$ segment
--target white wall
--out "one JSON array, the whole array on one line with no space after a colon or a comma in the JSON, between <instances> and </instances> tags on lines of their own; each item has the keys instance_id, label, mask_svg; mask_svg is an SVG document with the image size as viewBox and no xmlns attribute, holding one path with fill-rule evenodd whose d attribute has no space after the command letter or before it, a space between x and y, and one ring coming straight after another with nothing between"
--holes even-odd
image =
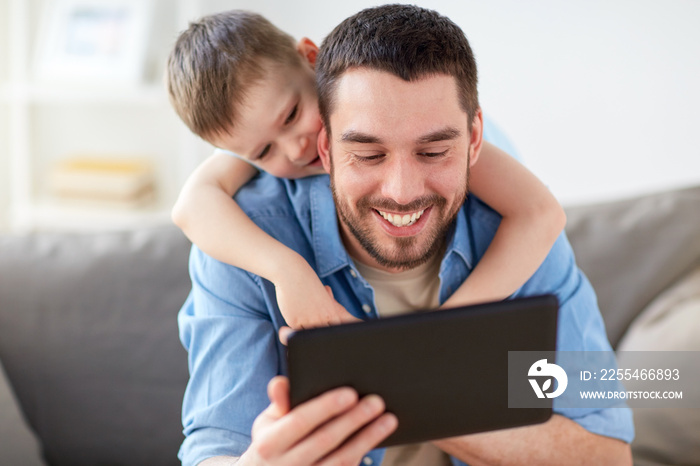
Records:
<instances>
[{"instance_id":1,"label":"white wall","mask_svg":"<svg viewBox=\"0 0 700 466\"><path fill-rule=\"evenodd\" d=\"M510 136L527 165L546 182L563 203L570 204L616 198L678 186L700 183L700 152L694 136L700 124L700 0L594 0L590 1L518 0L413 1L437 10L451 18L464 29L477 57L480 73L480 91L482 107ZM227 0L205 1L203 6L207 12L231 8L243 8L260 12L296 37L307 36L319 42L339 21L365 7L381 3L358 0L331 2L318 0L236 1Z\"/></svg>"},{"instance_id":2,"label":"white wall","mask_svg":"<svg viewBox=\"0 0 700 466\"><path fill-rule=\"evenodd\" d=\"M0 97L0 231L7 228L7 222L5 214L8 208L9 200L9 195L8 190L1 187L9 185L9 158L8 154L9 150L9 107ZM7 92L2 89L2 84L9 78L9 71L4 64L8 63L9 53L8 39L7 34L0 33L0 94ZM0 0L0 29L6 29L9 12L9 3L5 1Z\"/></svg>"}]
</instances>

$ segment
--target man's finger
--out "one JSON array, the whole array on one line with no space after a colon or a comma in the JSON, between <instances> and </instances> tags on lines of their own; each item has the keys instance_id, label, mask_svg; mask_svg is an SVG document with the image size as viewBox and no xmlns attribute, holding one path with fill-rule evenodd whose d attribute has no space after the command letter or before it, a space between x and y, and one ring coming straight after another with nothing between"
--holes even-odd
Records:
<instances>
[{"instance_id":1,"label":"man's finger","mask_svg":"<svg viewBox=\"0 0 700 466\"><path fill-rule=\"evenodd\" d=\"M291 463L295 463L304 459L315 461L331 454L347 441L363 429L367 425L384 413L385 407L383 400L378 395L369 395L362 399L356 406L326 423L320 427L309 436L297 444L287 456ZM376 437L366 433L362 438L367 442L372 440ZM348 450L348 454L355 454L356 450ZM360 452L360 456L370 449ZM376 428L374 434L380 434Z\"/></svg>"},{"instance_id":2,"label":"man's finger","mask_svg":"<svg viewBox=\"0 0 700 466\"><path fill-rule=\"evenodd\" d=\"M373 449L398 428L398 421L395 415L388 413L384 414L366 426L343 445L317 464L324 466L326 465L347 464L358 464L363 456L368 452Z\"/></svg>"},{"instance_id":3,"label":"man's finger","mask_svg":"<svg viewBox=\"0 0 700 466\"><path fill-rule=\"evenodd\" d=\"M268 383L268 396L271 402L269 406L255 419L252 430L253 437L257 437L258 433L264 432L267 427L273 424L289 411L289 400L288 402L289 387L288 378L281 376L277 376Z\"/></svg>"},{"instance_id":4,"label":"man's finger","mask_svg":"<svg viewBox=\"0 0 700 466\"><path fill-rule=\"evenodd\" d=\"M276 451L288 451L296 444L318 428L337 416L353 408L358 402L358 396L356 391L347 387L342 387L327 392L296 407L268 428L265 432L263 441L274 441Z\"/></svg>"},{"instance_id":5,"label":"man's finger","mask_svg":"<svg viewBox=\"0 0 700 466\"><path fill-rule=\"evenodd\" d=\"M277 417L281 417L290 411L289 390L289 379L283 376L276 376L268 383L268 396L271 403L270 408L270 415Z\"/></svg>"}]
</instances>

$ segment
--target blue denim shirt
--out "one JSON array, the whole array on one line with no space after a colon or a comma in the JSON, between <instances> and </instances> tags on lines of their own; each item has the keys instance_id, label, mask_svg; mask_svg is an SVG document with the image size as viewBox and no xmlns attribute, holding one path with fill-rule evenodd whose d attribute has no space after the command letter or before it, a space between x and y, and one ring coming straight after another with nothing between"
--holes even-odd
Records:
<instances>
[{"instance_id":1,"label":"blue denim shirt","mask_svg":"<svg viewBox=\"0 0 700 466\"><path fill-rule=\"evenodd\" d=\"M254 419L269 403L266 390L267 383L274 376L285 373L285 349L277 340L277 330L285 323L276 304L274 285L246 271L219 262L193 247L190 258L190 271L193 288L178 317L181 341L188 351L190 378L184 398L182 415L185 436L179 455L185 465L196 464L210 456L223 455L240 456L250 444L250 433ZM335 209L326 175L295 180L280 180L263 173L236 196L236 200L253 221L272 236L300 253L317 272L323 283L332 287L335 298L352 314L363 319L377 318L373 289L357 272L340 239ZM521 296L554 293L561 305L557 342L559 350L610 350L594 292L589 282L576 266L568 240L562 233L541 267L513 296ZM444 301L465 280L488 246L500 222L500 215L471 195L460 211L448 235L448 245L440 269L440 302ZM558 410L555 403L555 411L574 420L589 431L631 442L633 435L631 413L628 408ZM365 464L380 465L384 450L373 450Z\"/></svg>"}]
</instances>

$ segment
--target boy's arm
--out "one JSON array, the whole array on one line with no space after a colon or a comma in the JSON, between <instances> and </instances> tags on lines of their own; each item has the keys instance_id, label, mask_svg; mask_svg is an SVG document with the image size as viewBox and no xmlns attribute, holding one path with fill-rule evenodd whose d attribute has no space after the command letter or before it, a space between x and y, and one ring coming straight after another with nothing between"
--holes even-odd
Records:
<instances>
[{"instance_id":1,"label":"boy's arm","mask_svg":"<svg viewBox=\"0 0 700 466\"><path fill-rule=\"evenodd\" d=\"M222 262L237 266L275 282L279 273L278 267L294 259L295 253L261 231L232 199L233 195L258 172L251 164L222 153L215 153L198 166L186 181L172 210L172 220L185 234L194 243L204 252ZM259 254L261 249L275 254Z\"/></svg>"},{"instance_id":2,"label":"boy's arm","mask_svg":"<svg viewBox=\"0 0 700 466\"><path fill-rule=\"evenodd\" d=\"M243 269L267 279L276 285L278 304L288 324L295 329L354 320L347 311L330 296L309 264L297 253L265 233L249 218L231 197L258 172L252 165L229 155L217 152L204 161L188 178L172 210L172 220L192 242L208 255L218 260Z\"/></svg>"},{"instance_id":3,"label":"boy's arm","mask_svg":"<svg viewBox=\"0 0 700 466\"><path fill-rule=\"evenodd\" d=\"M471 191L502 216L502 220L490 245L477 265L462 286L444 303L445 307L495 300L505 299L525 283L541 264L564 227L566 219L563 209L544 184L515 159L496 147L484 141L482 151L477 162L473 165L469 182Z\"/></svg>"}]
</instances>

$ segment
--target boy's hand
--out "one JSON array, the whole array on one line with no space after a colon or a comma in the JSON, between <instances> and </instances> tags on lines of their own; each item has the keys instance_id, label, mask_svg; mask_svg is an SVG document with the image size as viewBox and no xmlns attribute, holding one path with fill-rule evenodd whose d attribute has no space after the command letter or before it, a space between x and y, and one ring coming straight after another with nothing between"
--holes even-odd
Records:
<instances>
[{"instance_id":1,"label":"boy's hand","mask_svg":"<svg viewBox=\"0 0 700 466\"><path fill-rule=\"evenodd\" d=\"M252 431L252 443L237 464L244 465L282 465L286 466L303 465L360 464L363 456L394 431L397 425L396 417L385 412L384 404L380 397L372 394L359 400L356 392L349 388L341 388L329 391L291 410L289 406L289 381L284 377L274 377L268 385L268 394L272 403L255 420Z\"/></svg>"},{"instance_id":2,"label":"boy's hand","mask_svg":"<svg viewBox=\"0 0 700 466\"><path fill-rule=\"evenodd\" d=\"M353 316L339 303L334 299L331 289L323 285L310 267L306 263L304 268L296 267L288 272L288 276L276 283L276 295L279 308L288 325L295 330L361 321Z\"/></svg>"}]
</instances>

